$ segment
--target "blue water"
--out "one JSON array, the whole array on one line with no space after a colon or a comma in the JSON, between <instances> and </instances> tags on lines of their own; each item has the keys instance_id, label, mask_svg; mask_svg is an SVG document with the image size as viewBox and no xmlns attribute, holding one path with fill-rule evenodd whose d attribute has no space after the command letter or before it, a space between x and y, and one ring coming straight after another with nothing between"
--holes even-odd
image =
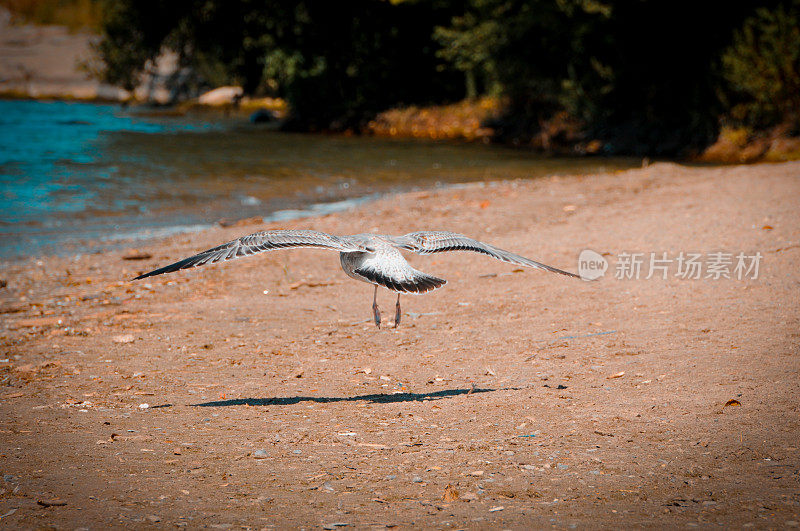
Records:
<instances>
[{"instance_id":1,"label":"blue water","mask_svg":"<svg viewBox=\"0 0 800 531\"><path fill-rule=\"evenodd\" d=\"M197 122L141 117L123 111L119 105L94 105L64 102L0 101L0 257L19 256L40 252L59 252L59 246L67 241L79 242L82 238L96 238L114 230L115 225L86 223L88 218L125 213L144 213L148 207L132 193L137 184L122 175L121 166L125 161L110 149L109 142L115 134L124 133L150 136L211 130L214 126ZM130 188L122 193L120 188Z\"/></svg>"},{"instance_id":2,"label":"blue water","mask_svg":"<svg viewBox=\"0 0 800 531\"><path fill-rule=\"evenodd\" d=\"M164 117L116 105L0 100L0 258L82 253L126 240L201 229L223 218L258 216L279 220L345 208L355 199L393 191L469 181L535 177L555 173L584 173L629 167L637 161L618 159L548 159L526 151L481 145L316 135L281 134L250 123L242 116Z\"/></svg>"},{"instance_id":3,"label":"blue water","mask_svg":"<svg viewBox=\"0 0 800 531\"><path fill-rule=\"evenodd\" d=\"M148 120L124 114L117 105L90 105L60 102L0 101L0 222L4 225L20 223L39 222L56 212L81 213L94 208L118 210L141 207L128 197L114 197L111 204L98 200L103 190L109 187L119 173L119 168L113 160L105 160L103 141L108 134L118 132L131 132L147 134L197 130L199 126L194 124Z\"/></svg>"}]
</instances>

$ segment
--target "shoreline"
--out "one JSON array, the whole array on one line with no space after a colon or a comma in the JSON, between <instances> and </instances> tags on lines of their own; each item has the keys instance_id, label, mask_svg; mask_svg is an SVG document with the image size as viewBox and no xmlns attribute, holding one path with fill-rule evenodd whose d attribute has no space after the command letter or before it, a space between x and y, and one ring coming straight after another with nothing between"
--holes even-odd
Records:
<instances>
[{"instance_id":1,"label":"shoreline","mask_svg":"<svg viewBox=\"0 0 800 531\"><path fill-rule=\"evenodd\" d=\"M201 223L189 225L182 224L165 226L146 226L120 234L116 233L103 238L94 238L77 236L68 240L70 247L81 246L86 247L85 251L77 253L72 250L66 250L62 253L44 252L37 252L15 255L0 255L0 265L7 265L58 257L66 258L71 257L75 258L85 254L93 255L118 251L124 247L144 246L157 244L167 238L207 231L215 228L240 227L281 222L291 222L307 218L319 217L338 212L346 211L394 194L400 194L405 192L388 192L384 193L376 193L335 201L312 203L303 208L279 210L264 215L232 219L224 218L212 223Z\"/></svg>"},{"instance_id":2,"label":"shoreline","mask_svg":"<svg viewBox=\"0 0 800 531\"><path fill-rule=\"evenodd\" d=\"M443 140L467 143L493 143L511 148L528 149L546 156L592 157L601 156L626 156L602 154L602 143L597 140L588 140L562 146L553 145L547 139L548 133L541 131L530 144L493 141L493 129L484 125L485 121L496 117L499 112L496 101L488 106L483 100L425 107L393 108L382 112L369 122L361 136L370 137L417 140L434 142ZM800 137L789 135L786 127L779 126L767 131L751 131L744 128L723 128L716 141L708 146L700 153L673 160L680 163L727 165L787 162L800 160ZM287 110L284 103L276 107L272 99L266 104L257 99L249 100L238 106L231 104L201 104L194 100L171 105L151 102L92 95L84 97L67 94L50 94L35 96L13 90L0 93L0 99L11 101L21 100L30 101L96 104L116 104L138 108L141 112L162 117L180 117L193 116L211 120L221 115L227 118L238 116L244 121L252 121L253 112L266 111L273 113L272 124L276 127L286 115ZM353 131L306 131L302 134L354 136ZM552 128L556 135L560 130L556 124ZM481 109L470 114L464 109Z\"/></svg>"},{"instance_id":3,"label":"shoreline","mask_svg":"<svg viewBox=\"0 0 800 531\"><path fill-rule=\"evenodd\" d=\"M226 218L253 218L286 219L348 206L337 201L359 202L381 193L446 186L452 183L539 176L567 172L584 173L637 165L640 161L621 158L550 158L497 146L413 140L275 133L258 125L240 126L229 119L214 126L193 118L166 120L133 110L119 112L116 106L7 103L7 137L14 138L14 131L51 123L51 128L38 130L45 139L30 146L29 151L19 151L19 162L43 184L36 198L23 188L18 190L14 175L6 172L6 183L18 195L6 197L6 227L0 233L1 255L84 252L82 240L90 247L107 247L102 240L125 234L134 238L153 231L162 232L178 226L210 225ZM57 192L63 186L76 186L74 195ZM135 165L127 163L127 149L135 150ZM80 153L86 145L91 149L88 158ZM40 156L21 155L41 151ZM62 175L57 182L50 175ZM54 113L64 116L54 120Z\"/></svg>"},{"instance_id":4,"label":"shoreline","mask_svg":"<svg viewBox=\"0 0 800 531\"><path fill-rule=\"evenodd\" d=\"M85 256L134 251L136 247L143 248L162 245L168 240L236 228L242 230L241 236L262 230L256 227L275 227L281 223L293 225L304 220L322 219L333 214L351 214L372 204L390 201L407 202L410 196L420 195L425 196L451 191L499 188L518 185L541 180L578 179L587 175L562 175L554 174L526 179L507 179L453 183L432 183L426 187L415 186L414 189L371 193L345 199L312 203L304 207L273 211L267 214L236 218L222 218L213 222L188 225L146 226L120 234L115 234L100 238L76 237L69 240L71 248L80 245L88 249L79 253L69 249L63 252L35 252L17 255L0 256L0 266L11 267L48 259L77 260ZM703 161L695 164L667 163L653 163L657 165L670 165L690 171L694 169L719 169L742 167L736 163L720 164ZM785 160L747 164L763 166L784 164ZM611 175L628 171L640 171L636 168L628 170L618 170L604 174Z\"/></svg>"}]
</instances>

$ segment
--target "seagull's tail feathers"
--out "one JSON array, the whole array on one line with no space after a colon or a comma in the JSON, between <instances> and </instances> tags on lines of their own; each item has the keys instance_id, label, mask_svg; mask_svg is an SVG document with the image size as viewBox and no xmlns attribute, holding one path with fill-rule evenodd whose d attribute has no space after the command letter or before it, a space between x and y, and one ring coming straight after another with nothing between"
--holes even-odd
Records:
<instances>
[{"instance_id":1,"label":"seagull's tail feathers","mask_svg":"<svg viewBox=\"0 0 800 531\"><path fill-rule=\"evenodd\" d=\"M354 272L374 283L382 286L394 292L401 293L422 294L439 288L445 285L448 281L411 268L412 274L401 280L385 274L379 270L369 267L366 267L355 270Z\"/></svg>"}]
</instances>

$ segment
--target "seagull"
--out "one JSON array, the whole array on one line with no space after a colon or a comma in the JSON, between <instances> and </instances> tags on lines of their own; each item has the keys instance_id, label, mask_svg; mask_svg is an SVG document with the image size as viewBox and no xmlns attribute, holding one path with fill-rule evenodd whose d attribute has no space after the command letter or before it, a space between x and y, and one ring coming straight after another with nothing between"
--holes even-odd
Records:
<instances>
[{"instance_id":1,"label":"seagull","mask_svg":"<svg viewBox=\"0 0 800 531\"><path fill-rule=\"evenodd\" d=\"M338 236L311 230L272 230L258 232L242 237L171 264L137 276L133 281L153 276L279 249L311 247L339 251L342 269L349 277L375 285L372 309L375 324L380 329L381 315L377 302L377 290L379 285L397 294L396 311L394 325L395 329L400 324L401 316L400 295L404 293L421 294L440 288L446 284L446 280L414 269L401 254L400 250L411 251L421 255L452 251L470 251L484 254L507 263L539 269L580 279L578 275L537 262L460 234L446 231L419 231L400 236L382 235L369 233L344 236Z\"/></svg>"}]
</instances>

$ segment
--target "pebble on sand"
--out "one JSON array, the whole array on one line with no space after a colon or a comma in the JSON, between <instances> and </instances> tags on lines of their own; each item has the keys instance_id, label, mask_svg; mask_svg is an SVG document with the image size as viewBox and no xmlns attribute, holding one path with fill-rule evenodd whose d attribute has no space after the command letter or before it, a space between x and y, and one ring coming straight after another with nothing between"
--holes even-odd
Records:
<instances>
[{"instance_id":1,"label":"pebble on sand","mask_svg":"<svg viewBox=\"0 0 800 531\"><path fill-rule=\"evenodd\" d=\"M128 249L122 257L125 260L146 260L152 258L152 255L149 253L144 251L133 249Z\"/></svg>"},{"instance_id":2,"label":"pebble on sand","mask_svg":"<svg viewBox=\"0 0 800 531\"><path fill-rule=\"evenodd\" d=\"M68 502L58 499L41 499L36 501L38 502L36 503L44 507L49 507L66 506Z\"/></svg>"},{"instance_id":3,"label":"pebble on sand","mask_svg":"<svg viewBox=\"0 0 800 531\"><path fill-rule=\"evenodd\" d=\"M451 502L455 501L459 499L459 493L452 484L448 484L445 488L444 494L442 500L446 502Z\"/></svg>"}]
</instances>

